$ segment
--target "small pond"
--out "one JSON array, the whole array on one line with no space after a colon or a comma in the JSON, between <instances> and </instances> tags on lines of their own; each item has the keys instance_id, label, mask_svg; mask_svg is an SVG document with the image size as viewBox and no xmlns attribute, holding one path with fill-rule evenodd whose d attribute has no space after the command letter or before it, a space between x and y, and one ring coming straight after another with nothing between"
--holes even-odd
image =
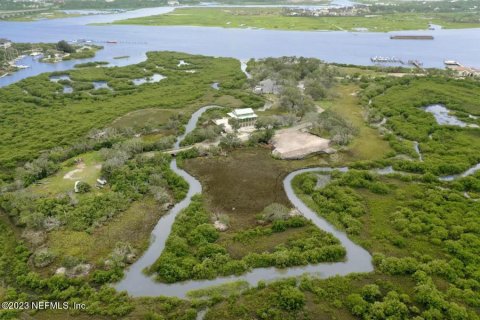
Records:
<instances>
[{"instance_id":1,"label":"small pond","mask_svg":"<svg viewBox=\"0 0 480 320\"><path fill-rule=\"evenodd\" d=\"M450 114L448 109L444 106L443 105L435 104L436 105L431 105L423 109L427 112L432 113L435 118L438 124L443 125L449 125L463 127L478 127L478 125L474 124L469 124L465 122L460 120L455 116Z\"/></svg>"},{"instance_id":2,"label":"small pond","mask_svg":"<svg viewBox=\"0 0 480 320\"><path fill-rule=\"evenodd\" d=\"M68 94L73 93L73 88L70 86L66 86L66 84L63 88L63 92L64 94Z\"/></svg>"},{"instance_id":3,"label":"small pond","mask_svg":"<svg viewBox=\"0 0 480 320\"><path fill-rule=\"evenodd\" d=\"M183 60L179 60L179 64L178 62L177 67L180 67L184 65L189 65L189 63L188 63Z\"/></svg>"},{"instance_id":4,"label":"small pond","mask_svg":"<svg viewBox=\"0 0 480 320\"><path fill-rule=\"evenodd\" d=\"M49 77L50 81L54 82L58 82L62 80L66 80L71 81L71 79L69 75L54 75L56 76L51 76Z\"/></svg>"},{"instance_id":5,"label":"small pond","mask_svg":"<svg viewBox=\"0 0 480 320\"><path fill-rule=\"evenodd\" d=\"M113 90L109 87L109 86L107 82L105 81L95 81L93 82L94 90L103 89Z\"/></svg>"},{"instance_id":6,"label":"small pond","mask_svg":"<svg viewBox=\"0 0 480 320\"><path fill-rule=\"evenodd\" d=\"M166 78L166 77L160 74L155 74L150 77L146 77L142 78L134 79L132 81L134 85L141 85L147 83L155 83L160 81Z\"/></svg>"}]
</instances>

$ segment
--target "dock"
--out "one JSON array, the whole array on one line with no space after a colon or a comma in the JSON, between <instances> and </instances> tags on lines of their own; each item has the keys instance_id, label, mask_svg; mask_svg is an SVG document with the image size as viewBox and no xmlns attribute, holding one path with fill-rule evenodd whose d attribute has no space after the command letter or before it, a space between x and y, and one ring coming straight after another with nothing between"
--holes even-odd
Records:
<instances>
[{"instance_id":1,"label":"dock","mask_svg":"<svg viewBox=\"0 0 480 320\"><path fill-rule=\"evenodd\" d=\"M374 56L376 57L371 57L370 60L375 63L397 63L404 64L404 62L400 59L393 56L394 57L388 57L378 56Z\"/></svg>"},{"instance_id":2,"label":"dock","mask_svg":"<svg viewBox=\"0 0 480 320\"><path fill-rule=\"evenodd\" d=\"M423 64L421 61L417 60L409 60L408 63L410 65L412 65L416 67L417 68L422 69Z\"/></svg>"}]
</instances>

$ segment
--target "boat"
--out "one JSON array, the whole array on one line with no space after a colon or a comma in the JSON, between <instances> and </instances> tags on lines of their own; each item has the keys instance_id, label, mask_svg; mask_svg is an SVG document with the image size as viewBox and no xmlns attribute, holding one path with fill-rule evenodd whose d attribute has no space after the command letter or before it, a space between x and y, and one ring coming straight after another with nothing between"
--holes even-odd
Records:
<instances>
[{"instance_id":1,"label":"boat","mask_svg":"<svg viewBox=\"0 0 480 320\"><path fill-rule=\"evenodd\" d=\"M394 35L390 36L390 39L397 40L433 40L434 38L433 36L429 35Z\"/></svg>"},{"instance_id":2,"label":"boat","mask_svg":"<svg viewBox=\"0 0 480 320\"><path fill-rule=\"evenodd\" d=\"M458 61L452 60L445 60L444 63L446 66L459 66L461 65Z\"/></svg>"},{"instance_id":3,"label":"boat","mask_svg":"<svg viewBox=\"0 0 480 320\"><path fill-rule=\"evenodd\" d=\"M109 40L108 42L107 40L107 43L112 44L117 44L117 41L113 40Z\"/></svg>"},{"instance_id":4,"label":"boat","mask_svg":"<svg viewBox=\"0 0 480 320\"><path fill-rule=\"evenodd\" d=\"M14 67L21 69L25 69L31 67L27 65L14 65Z\"/></svg>"}]
</instances>

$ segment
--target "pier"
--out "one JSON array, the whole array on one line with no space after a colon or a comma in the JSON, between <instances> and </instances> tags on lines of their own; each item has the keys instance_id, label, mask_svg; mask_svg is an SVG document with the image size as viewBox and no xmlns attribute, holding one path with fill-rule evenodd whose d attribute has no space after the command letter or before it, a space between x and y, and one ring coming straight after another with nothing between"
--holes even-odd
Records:
<instances>
[{"instance_id":1,"label":"pier","mask_svg":"<svg viewBox=\"0 0 480 320\"><path fill-rule=\"evenodd\" d=\"M416 67L416 68L423 69L423 63L421 61L417 60L409 60L408 63L410 65L412 65Z\"/></svg>"},{"instance_id":2,"label":"pier","mask_svg":"<svg viewBox=\"0 0 480 320\"><path fill-rule=\"evenodd\" d=\"M394 57L390 57L374 56L376 57L371 57L370 60L375 63L397 63L404 64L404 63L401 59Z\"/></svg>"}]
</instances>

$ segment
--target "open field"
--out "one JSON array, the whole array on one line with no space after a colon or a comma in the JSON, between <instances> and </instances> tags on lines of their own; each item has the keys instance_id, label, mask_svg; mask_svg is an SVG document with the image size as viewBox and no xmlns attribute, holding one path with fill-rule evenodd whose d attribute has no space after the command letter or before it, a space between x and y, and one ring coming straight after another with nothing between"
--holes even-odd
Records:
<instances>
[{"instance_id":1,"label":"open field","mask_svg":"<svg viewBox=\"0 0 480 320\"><path fill-rule=\"evenodd\" d=\"M282 8L180 8L171 13L154 16L129 19L114 22L118 24L132 24L158 26L179 25L233 28L249 28L291 30L343 30L352 31L358 28L365 28L371 31L382 32L400 30L427 30L429 23L441 25L445 28L471 28L480 27L480 23L460 23L448 22L449 14L436 15L432 13L406 13L375 15L368 17L361 16L341 17L300 17L282 16Z\"/></svg>"},{"instance_id":2,"label":"open field","mask_svg":"<svg viewBox=\"0 0 480 320\"><path fill-rule=\"evenodd\" d=\"M62 164L62 169L60 170L54 175L42 180L39 184L32 185L29 189L32 193L43 195L53 195L73 191L75 181L83 181L91 185L95 185L96 181L100 176L101 166L101 160L97 152L89 152L91 153L81 154L75 158L79 160L77 164L72 159Z\"/></svg>"},{"instance_id":3,"label":"open field","mask_svg":"<svg viewBox=\"0 0 480 320\"><path fill-rule=\"evenodd\" d=\"M360 100L357 95L359 87L352 85L346 85L336 88L337 97L327 102L323 106L327 109L331 109L353 124L359 130L358 134L349 145L348 148L342 156L351 161L362 160L378 160L383 158L392 150L387 141L383 140L378 131L366 125L364 115L365 111L360 104Z\"/></svg>"}]
</instances>

